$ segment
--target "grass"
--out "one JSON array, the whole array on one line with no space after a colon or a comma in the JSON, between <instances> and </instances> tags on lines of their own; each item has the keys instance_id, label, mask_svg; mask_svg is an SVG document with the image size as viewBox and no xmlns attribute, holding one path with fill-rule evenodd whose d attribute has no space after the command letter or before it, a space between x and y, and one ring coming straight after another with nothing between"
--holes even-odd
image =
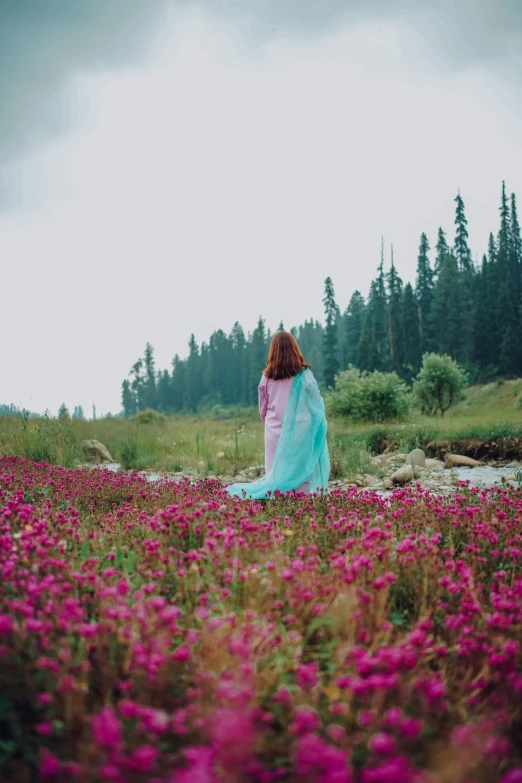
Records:
<instances>
[{"instance_id":1,"label":"grass","mask_svg":"<svg viewBox=\"0 0 522 783\"><path fill-rule=\"evenodd\" d=\"M217 419L211 415L166 417L158 415L129 420L108 418L92 421L45 418L27 420L0 416L0 453L20 455L32 460L71 467L85 459L81 444L82 439L97 439L107 447L114 459L126 469L153 469L170 472L190 472L197 476L221 475L232 476L250 467L264 464L263 425L254 409L248 409L231 419ZM407 423L354 425L349 420L333 419L329 420L329 444L332 467L332 478L353 478L356 474L373 472L371 456L381 450L384 442L391 442L402 451L425 446L431 441L470 439L487 440L522 436L522 379L473 387L466 391L461 401L442 418L422 416L414 412Z\"/></svg>"}]
</instances>

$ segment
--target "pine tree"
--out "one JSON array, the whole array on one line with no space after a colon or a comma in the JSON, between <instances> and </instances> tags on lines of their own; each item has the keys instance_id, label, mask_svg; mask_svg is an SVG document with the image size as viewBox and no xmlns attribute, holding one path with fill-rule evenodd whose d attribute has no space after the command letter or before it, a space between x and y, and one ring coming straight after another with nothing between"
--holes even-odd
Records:
<instances>
[{"instance_id":1,"label":"pine tree","mask_svg":"<svg viewBox=\"0 0 522 783\"><path fill-rule=\"evenodd\" d=\"M199 352L198 370L199 380L199 386L200 390L199 394L198 407L202 404L208 403L211 399L211 393L209 394L211 387L206 380L209 376L210 372L210 349L208 343L202 341Z\"/></svg>"},{"instance_id":2,"label":"pine tree","mask_svg":"<svg viewBox=\"0 0 522 783\"><path fill-rule=\"evenodd\" d=\"M403 323L402 300L403 295L402 286L402 281L398 275L395 267L392 246L391 253L391 265L390 270L386 276L388 287L387 312L388 362L388 369L401 374L403 367L403 340L402 327Z\"/></svg>"},{"instance_id":3,"label":"pine tree","mask_svg":"<svg viewBox=\"0 0 522 783\"><path fill-rule=\"evenodd\" d=\"M325 281L325 288L323 301L325 316L324 351L325 356L324 371L324 381L327 387L332 387L334 384L334 379L339 369L338 348L338 334L337 319L338 309L335 299L334 288L331 278L327 277Z\"/></svg>"},{"instance_id":4,"label":"pine tree","mask_svg":"<svg viewBox=\"0 0 522 783\"><path fill-rule=\"evenodd\" d=\"M232 368L231 372L236 386L235 404L239 404L246 405L248 401L249 377L249 368L245 334L240 324L236 321L230 334L230 342L232 349Z\"/></svg>"},{"instance_id":5,"label":"pine tree","mask_svg":"<svg viewBox=\"0 0 522 783\"><path fill-rule=\"evenodd\" d=\"M187 405L186 370L187 362L182 360L177 353L172 360L170 410L179 411L184 409Z\"/></svg>"},{"instance_id":6,"label":"pine tree","mask_svg":"<svg viewBox=\"0 0 522 783\"><path fill-rule=\"evenodd\" d=\"M252 334L250 349L251 362L250 365L250 377L248 401L250 405L255 405L257 401L257 389L262 373L265 368L267 359L267 348L265 326L265 320L259 315L258 323Z\"/></svg>"},{"instance_id":7,"label":"pine tree","mask_svg":"<svg viewBox=\"0 0 522 783\"><path fill-rule=\"evenodd\" d=\"M58 413L58 418L63 419L69 418L69 411L65 403L61 403Z\"/></svg>"},{"instance_id":8,"label":"pine tree","mask_svg":"<svg viewBox=\"0 0 522 783\"><path fill-rule=\"evenodd\" d=\"M372 280L367 306L365 310L363 326L361 332L359 343L357 349L357 368L364 371L369 371L375 369L378 358L373 352L372 329L372 321L371 314L373 307L372 289L375 283Z\"/></svg>"},{"instance_id":9,"label":"pine tree","mask_svg":"<svg viewBox=\"0 0 522 783\"><path fill-rule=\"evenodd\" d=\"M136 402L136 409L137 411L145 409L146 406L145 401L145 394L146 382L142 373L143 365L143 360L138 358L138 361L132 366L130 375L131 379L131 391Z\"/></svg>"},{"instance_id":10,"label":"pine tree","mask_svg":"<svg viewBox=\"0 0 522 783\"><path fill-rule=\"evenodd\" d=\"M343 336L345 365L342 369L346 369L350 365L357 366L357 353L363 327L365 310L365 303L364 298L359 291L355 291L351 298L347 308L343 316Z\"/></svg>"},{"instance_id":11,"label":"pine tree","mask_svg":"<svg viewBox=\"0 0 522 783\"><path fill-rule=\"evenodd\" d=\"M168 413L172 412L171 403L171 379L167 370L158 373L156 384L156 405L158 410L164 413Z\"/></svg>"},{"instance_id":12,"label":"pine tree","mask_svg":"<svg viewBox=\"0 0 522 783\"><path fill-rule=\"evenodd\" d=\"M284 324L283 325L283 320L281 320L277 331L285 331Z\"/></svg>"},{"instance_id":13,"label":"pine tree","mask_svg":"<svg viewBox=\"0 0 522 783\"><path fill-rule=\"evenodd\" d=\"M520 302L516 278L516 268L513 263L512 234L512 226L508 199L506 193L505 183L503 181L500 211L501 221L498 240L497 264L499 279L499 287L497 305L498 336L500 340L500 372L510 375L517 373L521 364L518 333L519 329L519 316Z\"/></svg>"},{"instance_id":14,"label":"pine tree","mask_svg":"<svg viewBox=\"0 0 522 783\"><path fill-rule=\"evenodd\" d=\"M154 351L150 343L147 342L145 351L143 364L145 369L145 374L143 396L143 404L144 408L156 409L156 373L155 366Z\"/></svg>"},{"instance_id":15,"label":"pine tree","mask_svg":"<svg viewBox=\"0 0 522 783\"><path fill-rule=\"evenodd\" d=\"M420 355L431 351L433 347L433 328L431 320L431 313L433 297L434 277L434 273L431 267L428 254L430 249L428 240L426 234L422 232L419 248L417 265L416 286L415 293L418 304L419 318L418 316L420 347Z\"/></svg>"},{"instance_id":16,"label":"pine tree","mask_svg":"<svg viewBox=\"0 0 522 783\"><path fill-rule=\"evenodd\" d=\"M201 376L200 355L198 346L196 342L194 334L191 334L189 341L189 355L186 364L186 402L187 406L191 411L195 412L201 397L202 390L201 385Z\"/></svg>"},{"instance_id":17,"label":"pine tree","mask_svg":"<svg viewBox=\"0 0 522 783\"><path fill-rule=\"evenodd\" d=\"M512 275L515 282L516 293L515 298L519 305L521 304L522 290L522 242L521 231L517 212L516 195L512 193L511 198L510 255L510 266Z\"/></svg>"},{"instance_id":18,"label":"pine tree","mask_svg":"<svg viewBox=\"0 0 522 783\"><path fill-rule=\"evenodd\" d=\"M465 209L463 201L459 191L455 201L457 205L456 210L455 223L456 227L456 234L454 248L454 254L458 263L459 271L464 272L471 271L473 264L470 250L468 244L467 220L465 216Z\"/></svg>"},{"instance_id":19,"label":"pine tree","mask_svg":"<svg viewBox=\"0 0 522 783\"><path fill-rule=\"evenodd\" d=\"M314 375L318 383L324 382L324 330L322 325L318 320L310 319L310 321L305 320L304 324L298 329L296 329L294 335L298 341L306 362L310 364L313 370Z\"/></svg>"},{"instance_id":20,"label":"pine tree","mask_svg":"<svg viewBox=\"0 0 522 783\"><path fill-rule=\"evenodd\" d=\"M449 255L443 260L438 278L434 288L432 310L432 320L436 329L437 353L448 354L459 363L466 365L469 361L466 338L463 334L463 322L462 318L463 304L463 296L462 285L457 260L453 255Z\"/></svg>"},{"instance_id":21,"label":"pine tree","mask_svg":"<svg viewBox=\"0 0 522 783\"><path fill-rule=\"evenodd\" d=\"M411 380L420 370L422 354L421 353L421 343L419 311L417 299L414 292L411 284L408 282L404 289L402 318L403 350L403 375L407 380Z\"/></svg>"},{"instance_id":22,"label":"pine tree","mask_svg":"<svg viewBox=\"0 0 522 783\"><path fill-rule=\"evenodd\" d=\"M497 348L494 338L494 325L492 321L494 317L494 311L490 306L491 291L490 286L490 267L493 262L489 262L487 256L484 255L480 272L477 275L474 306L474 344L473 357L474 361L481 369L480 377L486 378L495 372L494 367L496 360Z\"/></svg>"},{"instance_id":23,"label":"pine tree","mask_svg":"<svg viewBox=\"0 0 522 783\"><path fill-rule=\"evenodd\" d=\"M450 249L447 243L446 236L445 232L439 226L438 233L438 237L436 247L436 256L434 272L436 276L439 274L442 263L446 256L450 255Z\"/></svg>"},{"instance_id":24,"label":"pine tree","mask_svg":"<svg viewBox=\"0 0 522 783\"><path fill-rule=\"evenodd\" d=\"M372 281L366 309L364 323L358 350L358 367L363 370L371 371L376 370L385 371L388 363L388 352L387 348L388 334L387 302L384 269L384 248L382 243L381 248L381 260L378 269L378 277Z\"/></svg>"}]
</instances>

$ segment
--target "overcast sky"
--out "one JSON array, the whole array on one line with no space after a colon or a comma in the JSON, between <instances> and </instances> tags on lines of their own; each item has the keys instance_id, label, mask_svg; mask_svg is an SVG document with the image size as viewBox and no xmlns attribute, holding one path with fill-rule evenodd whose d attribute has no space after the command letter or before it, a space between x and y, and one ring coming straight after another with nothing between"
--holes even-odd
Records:
<instances>
[{"instance_id":1,"label":"overcast sky","mask_svg":"<svg viewBox=\"0 0 522 783\"><path fill-rule=\"evenodd\" d=\"M460 0L457 13L452 2L257 0L213 0L211 4L134 0L3 0L0 16L0 402L56 413L60 402L103 413L119 411L121 383L149 340L155 348L158 367L168 367L175 352L185 357L190 333L205 342L216 327L229 331L236 319L250 332L261 314L273 330L282 318L287 329L309 317L321 318L324 277L331 275L342 310L356 288L366 294L378 264L382 235L389 255L391 242L401 277L413 281L420 233L425 230L433 247L440 224L453 240L454 199L459 187L466 205L473 254L482 257L490 230L497 230L501 180L522 199L522 45L522 3L518 0Z\"/></svg>"}]
</instances>

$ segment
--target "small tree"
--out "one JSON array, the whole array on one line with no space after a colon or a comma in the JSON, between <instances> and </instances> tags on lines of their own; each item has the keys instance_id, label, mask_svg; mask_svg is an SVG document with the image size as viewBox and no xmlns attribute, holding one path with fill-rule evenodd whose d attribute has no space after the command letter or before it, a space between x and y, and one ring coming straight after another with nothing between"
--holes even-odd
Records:
<instances>
[{"instance_id":1,"label":"small tree","mask_svg":"<svg viewBox=\"0 0 522 783\"><path fill-rule=\"evenodd\" d=\"M69 411L65 403L61 403L58 413L58 418L63 419L69 418Z\"/></svg>"},{"instance_id":2,"label":"small tree","mask_svg":"<svg viewBox=\"0 0 522 783\"><path fill-rule=\"evenodd\" d=\"M428 353L423 356L421 369L413 384L414 397L422 412L426 414L436 415L439 411L442 417L445 412L459 396L468 383L468 374L448 355L441 355L434 353Z\"/></svg>"},{"instance_id":3,"label":"small tree","mask_svg":"<svg viewBox=\"0 0 522 783\"><path fill-rule=\"evenodd\" d=\"M355 421L379 422L389 420L399 420L404 418L408 412L410 395L406 386L396 373L384 373L377 371L370 373L351 367L336 376L334 389L327 397L327 410L331 415L345 416Z\"/></svg>"}]
</instances>

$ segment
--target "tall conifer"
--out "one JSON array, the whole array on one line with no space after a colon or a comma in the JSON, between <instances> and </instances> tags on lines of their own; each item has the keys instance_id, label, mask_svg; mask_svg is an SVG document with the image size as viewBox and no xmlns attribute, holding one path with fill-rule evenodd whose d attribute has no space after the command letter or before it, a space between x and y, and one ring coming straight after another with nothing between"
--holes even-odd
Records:
<instances>
[{"instance_id":1,"label":"tall conifer","mask_svg":"<svg viewBox=\"0 0 522 783\"><path fill-rule=\"evenodd\" d=\"M334 379L339 369L338 344L338 326L337 322L338 308L336 303L333 283L330 277L327 277L325 281L324 297L323 300L325 316L324 349L325 358L324 367L324 382L329 387L334 386Z\"/></svg>"},{"instance_id":2,"label":"tall conifer","mask_svg":"<svg viewBox=\"0 0 522 783\"><path fill-rule=\"evenodd\" d=\"M355 291L351 298L347 308L343 316L343 325L345 353L345 369L350 365L356 366L358 358L357 353L363 327L365 311L365 302L363 297L359 291Z\"/></svg>"},{"instance_id":3,"label":"tall conifer","mask_svg":"<svg viewBox=\"0 0 522 783\"><path fill-rule=\"evenodd\" d=\"M434 274L437 275L439 274L442 263L445 257L450 254L450 249L447 242L445 233L440 226L438 230L438 235L436 247L436 257L435 261Z\"/></svg>"},{"instance_id":4,"label":"tall conifer","mask_svg":"<svg viewBox=\"0 0 522 783\"><path fill-rule=\"evenodd\" d=\"M391 265L390 270L386 276L388 287L387 309L388 323L388 343L387 347L388 363L388 369L401 374L403 367L403 337L402 328L403 324L402 301L403 294L402 285L402 281L397 272L394 261L392 245L391 252Z\"/></svg>"},{"instance_id":5,"label":"tall conifer","mask_svg":"<svg viewBox=\"0 0 522 783\"><path fill-rule=\"evenodd\" d=\"M407 283L404 289L402 319L403 349L403 374L406 379L411 380L419 372L421 364L421 347L420 324L418 303L411 283Z\"/></svg>"},{"instance_id":6,"label":"tall conifer","mask_svg":"<svg viewBox=\"0 0 522 783\"><path fill-rule=\"evenodd\" d=\"M250 349L250 355L251 359L250 368L249 404L255 405L257 401L257 389L262 373L265 368L267 359L267 352L265 320L259 315L258 323L252 334Z\"/></svg>"},{"instance_id":7,"label":"tall conifer","mask_svg":"<svg viewBox=\"0 0 522 783\"><path fill-rule=\"evenodd\" d=\"M433 347L433 328L431 320L431 313L433 296L434 278L434 273L431 267L428 254L430 249L429 243L426 234L422 232L420 241L417 264L416 286L415 292L418 304L419 316L419 328L420 348L421 356L425 353L431 351Z\"/></svg>"}]
</instances>

